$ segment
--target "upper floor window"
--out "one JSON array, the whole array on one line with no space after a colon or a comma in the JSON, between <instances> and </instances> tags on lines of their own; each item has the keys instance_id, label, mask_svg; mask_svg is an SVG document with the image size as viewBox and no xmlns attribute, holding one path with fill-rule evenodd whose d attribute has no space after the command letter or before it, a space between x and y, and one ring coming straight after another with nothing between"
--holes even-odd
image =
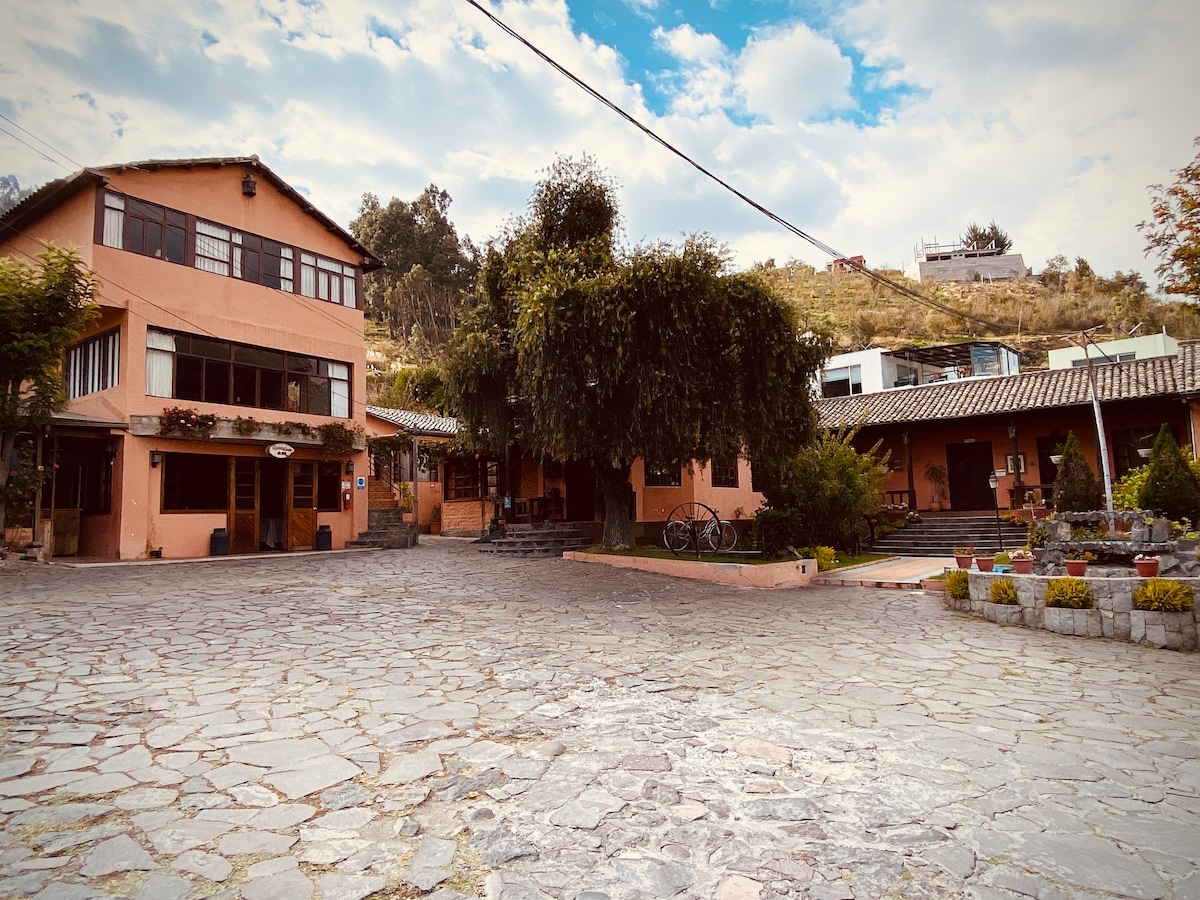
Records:
<instances>
[{"instance_id":1,"label":"upper floor window","mask_svg":"<svg viewBox=\"0 0 1200 900\"><path fill-rule=\"evenodd\" d=\"M351 417L350 367L347 363L327 360L199 336L147 329L146 394L150 396L228 404L344 418Z\"/></svg>"},{"instance_id":2,"label":"upper floor window","mask_svg":"<svg viewBox=\"0 0 1200 900\"><path fill-rule=\"evenodd\" d=\"M88 339L67 349L65 364L66 397L72 399L112 387L118 383L120 341L118 329Z\"/></svg>"},{"instance_id":3,"label":"upper floor window","mask_svg":"<svg viewBox=\"0 0 1200 900\"><path fill-rule=\"evenodd\" d=\"M852 366L829 369L822 372L822 397L827 398L855 395L863 393L861 378L861 368L858 364Z\"/></svg>"},{"instance_id":4,"label":"upper floor window","mask_svg":"<svg viewBox=\"0 0 1200 900\"><path fill-rule=\"evenodd\" d=\"M259 236L110 191L105 191L101 233L104 245L187 265L209 272L354 308L358 307L358 267ZM298 254L300 267L299 284L294 274Z\"/></svg>"}]
</instances>

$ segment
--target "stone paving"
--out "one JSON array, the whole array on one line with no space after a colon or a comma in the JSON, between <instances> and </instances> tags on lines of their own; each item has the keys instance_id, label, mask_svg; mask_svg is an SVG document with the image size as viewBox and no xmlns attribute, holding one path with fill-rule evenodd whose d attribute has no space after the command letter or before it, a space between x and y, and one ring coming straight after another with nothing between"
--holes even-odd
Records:
<instances>
[{"instance_id":1,"label":"stone paving","mask_svg":"<svg viewBox=\"0 0 1200 900\"><path fill-rule=\"evenodd\" d=\"M863 900L867 898L1200 898L1200 656L998 626L950 613L932 593L829 587L774 591L731 588L560 560L507 560L443 539L408 551L88 569L8 564L0 575L0 897L85 898L463 898L601 900L660 898Z\"/></svg>"}]
</instances>

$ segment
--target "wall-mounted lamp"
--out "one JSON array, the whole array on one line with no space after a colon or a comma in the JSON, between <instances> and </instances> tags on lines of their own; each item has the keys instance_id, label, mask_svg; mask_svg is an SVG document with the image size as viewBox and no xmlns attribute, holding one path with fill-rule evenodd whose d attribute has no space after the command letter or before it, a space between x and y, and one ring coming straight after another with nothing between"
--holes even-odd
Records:
<instances>
[{"instance_id":1,"label":"wall-mounted lamp","mask_svg":"<svg viewBox=\"0 0 1200 900\"><path fill-rule=\"evenodd\" d=\"M354 465L353 461L346 461L344 469L345 474L349 475L354 472Z\"/></svg>"},{"instance_id":2,"label":"wall-mounted lamp","mask_svg":"<svg viewBox=\"0 0 1200 900\"><path fill-rule=\"evenodd\" d=\"M164 456L163 451L153 450L150 453L150 464L152 468L156 468L163 462Z\"/></svg>"},{"instance_id":3,"label":"wall-mounted lamp","mask_svg":"<svg viewBox=\"0 0 1200 900\"><path fill-rule=\"evenodd\" d=\"M1010 440L1015 439L1016 435L1016 425L1010 424L1007 429Z\"/></svg>"},{"instance_id":4,"label":"wall-mounted lamp","mask_svg":"<svg viewBox=\"0 0 1200 900\"><path fill-rule=\"evenodd\" d=\"M247 196L256 196L257 181L250 172L247 172L243 179L242 186L243 194Z\"/></svg>"}]
</instances>

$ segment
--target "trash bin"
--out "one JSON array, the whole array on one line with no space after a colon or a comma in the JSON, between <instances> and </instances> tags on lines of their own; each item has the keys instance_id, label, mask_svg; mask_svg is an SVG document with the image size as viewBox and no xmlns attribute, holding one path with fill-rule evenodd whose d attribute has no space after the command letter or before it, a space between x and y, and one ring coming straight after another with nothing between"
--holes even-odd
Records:
<instances>
[{"instance_id":1,"label":"trash bin","mask_svg":"<svg viewBox=\"0 0 1200 900\"><path fill-rule=\"evenodd\" d=\"M229 555L229 538L226 528L214 528L210 538L210 556Z\"/></svg>"},{"instance_id":2,"label":"trash bin","mask_svg":"<svg viewBox=\"0 0 1200 900\"><path fill-rule=\"evenodd\" d=\"M317 532L315 546L317 550L332 550L332 534L330 525L320 525Z\"/></svg>"}]
</instances>

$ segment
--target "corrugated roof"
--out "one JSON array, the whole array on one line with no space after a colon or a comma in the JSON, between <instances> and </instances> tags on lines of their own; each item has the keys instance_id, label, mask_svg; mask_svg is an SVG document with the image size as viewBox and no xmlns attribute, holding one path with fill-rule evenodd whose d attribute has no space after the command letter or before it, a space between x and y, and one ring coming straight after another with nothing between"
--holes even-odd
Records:
<instances>
[{"instance_id":1,"label":"corrugated roof","mask_svg":"<svg viewBox=\"0 0 1200 900\"><path fill-rule=\"evenodd\" d=\"M454 437L458 431L457 418L445 417L423 412L370 406L366 407L366 413L396 426L407 433L423 436L438 437Z\"/></svg>"},{"instance_id":2,"label":"corrugated roof","mask_svg":"<svg viewBox=\"0 0 1200 900\"><path fill-rule=\"evenodd\" d=\"M1087 367L1041 370L1006 376L958 380L817 401L816 406L821 427L834 430L844 424L880 425L954 419L1091 404ZM1095 366L1097 389L1101 402L1167 396L1184 396L1200 392L1200 380L1197 369L1197 341L1181 341L1178 355Z\"/></svg>"},{"instance_id":3,"label":"corrugated roof","mask_svg":"<svg viewBox=\"0 0 1200 900\"><path fill-rule=\"evenodd\" d=\"M264 177L327 230L335 234L351 248L364 256L363 271L368 272L381 268L384 264L351 234L322 212L306 198L259 160L255 154L250 156L178 159L170 160L147 160L88 168L44 185L0 218L0 227L5 226L18 230L64 201L86 185L106 182L105 172L132 169L151 171L167 168L184 168L242 166L252 169Z\"/></svg>"}]
</instances>

